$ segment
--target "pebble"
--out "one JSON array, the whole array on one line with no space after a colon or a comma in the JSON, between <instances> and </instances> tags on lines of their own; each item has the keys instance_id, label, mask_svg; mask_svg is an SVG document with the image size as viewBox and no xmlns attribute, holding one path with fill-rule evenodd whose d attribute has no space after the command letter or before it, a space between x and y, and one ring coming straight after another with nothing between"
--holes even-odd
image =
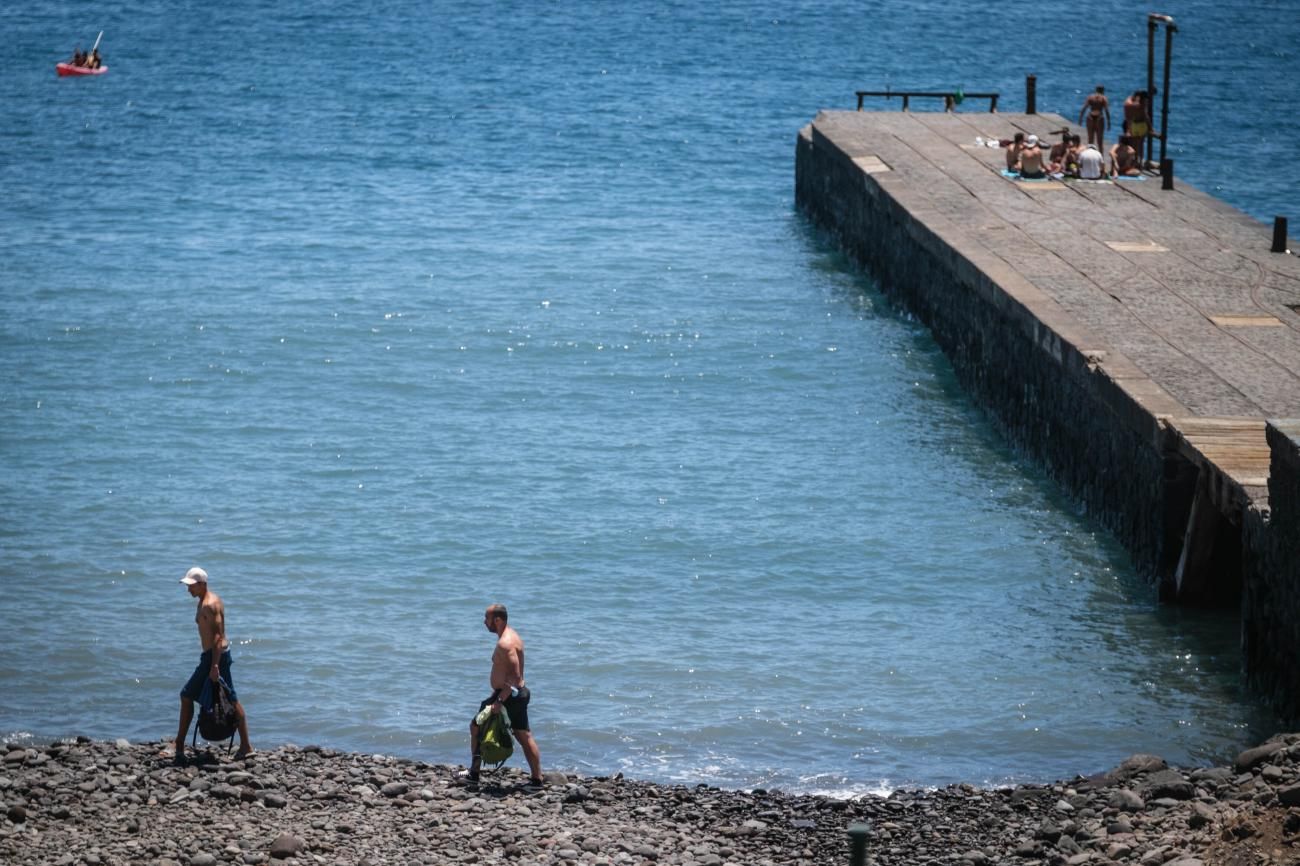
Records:
<instances>
[{"instance_id":1,"label":"pebble","mask_svg":"<svg viewBox=\"0 0 1300 866\"><path fill-rule=\"evenodd\" d=\"M284 859L294 856L305 848L305 841L288 833L281 833L271 844L268 853L272 859Z\"/></svg>"},{"instance_id":2,"label":"pebble","mask_svg":"<svg viewBox=\"0 0 1300 866\"><path fill-rule=\"evenodd\" d=\"M175 768L157 758L158 744L79 741L44 750L0 749L5 758L0 828L0 862L42 862L65 866L143 862L163 866L313 866L319 864L581 864L585 866L812 866L847 861L847 826L865 825L870 859L876 865L989 866L1021 862L1075 866L1188 866L1225 862L1228 852L1300 835L1300 786L1300 735L1286 734L1240 756L1233 767L1170 768L1156 756L1135 756L1106 774L1048 785L983 790L969 785L836 800L769 790L742 792L550 773L542 790L525 789L523 767L508 768L472 789L457 780L457 768L387 757L288 747L258 753L255 765L233 763L222 755L199 767ZM1273 853L1252 848L1260 863Z\"/></svg>"}]
</instances>

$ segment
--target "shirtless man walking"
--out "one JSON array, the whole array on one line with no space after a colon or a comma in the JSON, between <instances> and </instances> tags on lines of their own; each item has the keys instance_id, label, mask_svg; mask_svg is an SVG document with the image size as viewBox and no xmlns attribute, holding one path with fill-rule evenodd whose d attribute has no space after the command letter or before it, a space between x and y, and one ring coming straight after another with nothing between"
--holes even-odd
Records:
<instances>
[{"instance_id":1,"label":"shirtless man walking","mask_svg":"<svg viewBox=\"0 0 1300 866\"><path fill-rule=\"evenodd\" d=\"M242 760L252 753L244 709L237 699L231 675L232 660L229 642L226 637L223 603L219 596L208 588L208 574L203 569L196 567L190 569L180 581L198 602L195 619L198 629L202 652L198 665L180 692L181 705L179 725L173 756L176 765L185 765L185 740L193 714L195 701L200 699L205 679L215 683L220 677L226 684L237 711L240 745L235 757Z\"/></svg>"},{"instance_id":2,"label":"shirtless man walking","mask_svg":"<svg viewBox=\"0 0 1300 866\"><path fill-rule=\"evenodd\" d=\"M531 771L530 782L534 785L545 784L541 770L539 749L531 734L528 717L530 693L525 685L524 674L525 647L522 640L514 629L508 625L508 612L503 604L492 604L485 611L484 626L499 637L493 652L490 682L493 692L480 705L479 710L490 706L492 715L499 714L503 705L508 713L513 734L521 746ZM471 720L470 727L472 759L468 774L470 781L478 781L481 760L478 750L478 726Z\"/></svg>"},{"instance_id":3,"label":"shirtless man walking","mask_svg":"<svg viewBox=\"0 0 1300 866\"><path fill-rule=\"evenodd\" d=\"M1098 151L1105 153L1104 142L1104 131L1111 126L1109 103L1104 91L1104 86L1097 84L1095 92L1086 97L1079 116L1079 122L1084 124L1084 115L1087 114L1086 128L1088 142L1095 142Z\"/></svg>"}]
</instances>

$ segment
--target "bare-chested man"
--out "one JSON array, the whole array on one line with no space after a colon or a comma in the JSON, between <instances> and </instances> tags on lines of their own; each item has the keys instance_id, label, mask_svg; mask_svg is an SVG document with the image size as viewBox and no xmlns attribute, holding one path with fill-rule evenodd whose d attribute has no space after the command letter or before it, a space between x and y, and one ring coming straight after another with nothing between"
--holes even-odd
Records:
<instances>
[{"instance_id":1,"label":"bare-chested man","mask_svg":"<svg viewBox=\"0 0 1300 866\"><path fill-rule=\"evenodd\" d=\"M1037 135L1030 134L1026 140L1026 145L1021 154L1020 177L1024 179L1041 179L1047 176L1046 166Z\"/></svg>"},{"instance_id":2,"label":"bare-chested man","mask_svg":"<svg viewBox=\"0 0 1300 866\"><path fill-rule=\"evenodd\" d=\"M1082 125L1085 121L1084 117L1087 113L1086 126L1088 142L1095 142L1098 150L1104 153L1104 133L1111 125L1109 103L1104 91L1104 86L1097 85L1094 93L1090 94L1086 97L1079 116L1079 121Z\"/></svg>"},{"instance_id":3,"label":"bare-chested man","mask_svg":"<svg viewBox=\"0 0 1300 866\"><path fill-rule=\"evenodd\" d=\"M1009 171L1018 172L1020 168L1020 159L1024 146L1025 133L1021 132L1016 132L1012 140L1006 146L1006 169Z\"/></svg>"},{"instance_id":4,"label":"bare-chested man","mask_svg":"<svg viewBox=\"0 0 1300 866\"><path fill-rule=\"evenodd\" d=\"M1060 130L1061 140L1051 146L1048 156L1048 173L1064 173L1066 169L1067 158L1071 145L1071 131L1067 127Z\"/></svg>"},{"instance_id":5,"label":"bare-chested man","mask_svg":"<svg viewBox=\"0 0 1300 866\"><path fill-rule=\"evenodd\" d=\"M252 753L244 709L237 699L231 675L231 659L230 646L226 636L223 602L209 587L207 574L203 569L196 567L190 569L181 580L191 596L198 599L195 619L198 629L202 652L198 665L180 693L181 705L179 726L173 756L174 762L179 765L185 764L185 739L193 716L194 702L200 699L205 679L214 682L220 677L226 684L237 711L240 746L235 756L241 760Z\"/></svg>"},{"instance_id":6,"label":"bare-chested man","mask_svg":"<svg viewBox=\"0 0 1300 866\"><path fill-rule=\"evenodd\" d=\"M493 693L480 704L480 709L491 706L491 714L498 714L504 704L509 718L513 734L521 746L531 771L530 782L535 785L545 784L541 770L539 749L531 734L528 713L530 693L525 685L524 672L525 646L517 632L509 626L506 606L494 603L485 610L484 626L498 637L492 658L490 682ZM470 728L472 757L468 775L473 782L478 780L481 761L478 751L478 726L471 720Z\"/></svg>"},{"instance_id":7,"label":"bare-chested man","mask_svg":"<svg viewBox=\"0 0 1300 866\"><path fill-rule=\"evenodd\" d=\"M1131 177L1140 175L1140 156L1132 144L1132 139L1126 136L1121 136L1116 145L1112 147L1110 153L1112 172L1112 176L1126 176Z\"/></svg>"}]
</instances>

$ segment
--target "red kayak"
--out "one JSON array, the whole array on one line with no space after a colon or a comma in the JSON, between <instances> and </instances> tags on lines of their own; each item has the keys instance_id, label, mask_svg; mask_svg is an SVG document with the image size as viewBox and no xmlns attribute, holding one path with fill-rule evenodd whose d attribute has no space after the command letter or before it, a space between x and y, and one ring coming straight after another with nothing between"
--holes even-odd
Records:
<instances>
[{"instance_id":1,"label":"red kayak","mask_svg":"<svg viewBox=\"0 0 1300 866\"><path fill-rule=\"evenodd\" d=\"M77 66L67 62L61 62L56 65L56 69L58 76L62 77L73 76L87 76L100 75L105 73L109 70L107 66L101 66L97 68L92 68Z\"/></svg>"}]
</instances>

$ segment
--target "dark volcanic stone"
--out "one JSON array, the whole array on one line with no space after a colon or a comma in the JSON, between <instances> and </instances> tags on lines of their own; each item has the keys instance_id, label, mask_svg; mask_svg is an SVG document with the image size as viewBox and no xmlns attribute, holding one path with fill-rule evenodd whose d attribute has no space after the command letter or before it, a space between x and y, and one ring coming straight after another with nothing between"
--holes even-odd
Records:
<instances>
[{"instance_id":1,"label":"dark volcanic stone","mask_svg":"<svg viewBox=\"0 0 1300 866\"><path fill-rule=\"evenodd\" d=\"M1195 787L1179 773L1173 770L1165 770L1149 775L1144 789L1150 799L1160 799L1167 798L1175 800L1189 800L1195 795Z\"/></svg>"},{"instance_id":2,"label":"dark volcanic stone","mask_svg":"<svg viewBox=\"0 0 1300 866\"><path fill-rule=\"evenodd\" d=\"M1288 787L1282 788L1277 791L1277 799L1284 805L1290 807L1300 806L1300 785L1293 785Z\"/></svg>"},{"instance_id":3,"label":"dark volcanic stone","mask_svg":"<svg viewBox=\"0 0 1300 866\"><path fill-rule=\"evenodd\" d=\"M305 841L288 833L281 833L272 843L269 849L270 856L275 859L284 859L297 855L305 846Z\"/></svg>"},{"instance_id":4,"label":"dark volcanic stone","mask_svg":"<svg viewBox=\"0 0 1300 866\"><path fill-rule=\"evenodd\" d=\"M1286 747L1283 741L1272 741L1244 751L1238 755L1234 763L1238 772L1244 772L1252 769Z\"/></svg>"},{"instance_id":5,"label":"dark volcanic stone","mask_svg":"<svg viewBox=\"0 0 1300 866\"><path fill-rule=\"evenodd\" d=\"M1146 754L1138 754L1129 757L1114 769L1105 775L1110 781L1125 781L1143 773L1150 773L1165 769L1167 765L1166 761L1158 756Z\"/></svg>"}]
</instances>

